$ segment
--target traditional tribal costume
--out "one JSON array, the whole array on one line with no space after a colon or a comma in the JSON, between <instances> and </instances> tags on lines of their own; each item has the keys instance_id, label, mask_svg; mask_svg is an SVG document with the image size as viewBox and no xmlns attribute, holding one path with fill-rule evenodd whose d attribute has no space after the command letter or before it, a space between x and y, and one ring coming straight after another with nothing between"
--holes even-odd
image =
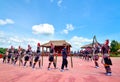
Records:
<instances>
[{"instance_id":1,"label":"traditional tribal costume","mask_svg":"<svg viewBox=\"0 0 120 82\"><path fill-rule=\"evenodd\" d=\"M93 51L94 55L93 58L95 65L96 68L99 68L98 61L99 57L98 52L99 54L99 49L100 49L96 43Z\"/></svg>"},{"instance_id":2,"label":"traditional tribal costume","mask_svg":"<svg viewBox=\"0 0 120 82\"><path fill-rule=\"evenodd\" d=\"M30 66L32 66L32 60L31 62L32 56L32 52L31 47L32 46L28 45L28 50L26 51L26 55L24 59L25 59L24 66L26 66L27 61L30 61Z\"/></svg>"},{"instance_id":3,"label":"traditional tribal costume","mask_svg":"<svg viewBox=\"0 0 120 82\"><path fill-rule=\"evenodd\" d=\"M9 51L8 53L8 49L6 49L6 51L3 57L3 63L6 63L6 61Z\"/></svg>"},{"instance_id":4,"label":"traditional tribal costume","mask_svg":"<svg viewBox=\"0 0 120 82\"><path fill-rule=\"evenodd\" d=\"M10 63L10 59L11 59L11 63L15 62L14 61L14 49L12 45L11 47L8 52L9 52L8 57L8 63Z\"/></svg>"},{"instance_id":5,"label":"traditional tribal costume","mask_svg":"<svg viewBox=\"0 0 120 82\"><path fill-rule=\"evenodd\" d=\"M40 43L37 44L37 49L34 61L33 67L34 69L37 62L39 63L39 67L39 69L41 65L40 64L41 63L40 60L40 54L41 56L40 47Z\"/></svg>"},{"instance_id":6,"label":"traditional tribal costume","mask_svg":"<svg viewBox=\"0 0 120 82\"><path fill-rule=\"evenodd\" d=\"M19 57L18 55L19 61L19 67L21 63L23 66L23 60L22 59L24 55L23 56L24 52L23 50L19 45L18 50Z\"/></svg>"},{"instance_id":7,"label":"traditional tribal costume","mask_svg":"<svg viewBox=\"0 0 120 82\"><path fill-rule=\"evenodd\" d=\"M52 43L51 44L51 45L49 57L49 61L48 70L50 70L50 66L53 61L54 68L56 68L56 64L54 60L54 47Z\"/></svg>"},{"instance_id":8,"label":"traditional tribal costume","mask_svg":"<svg viewBox=\"0 0 120 82\"><path fill-rule=\"evenodd\" d=\"M14 63L15 65L18 59L18 54L19 56L18 51L19 50L15 50L14 53Z\"/></svg>"},{"instance_id":9,"label":"traditional tribal costume","mask_svg":"<svg viewBox=\"0 0 120 82\"><path fill-rule=\"evenodd\" d=\"M61 72L65 71L64 70L64 65L66 68L66 70L68 70L67 67L68 63L67 58L67 52L66 45L64 43L64 48L62 50L62 59Z\"/></svg>"},{"instance_id":10,"label":"traditional tribal costume","mask_svg":"<svg viewBox=\"0 0 120 82\"><path fill-rule=\"evenodd\" d=\"M112 65L112 62L110 58L110 48L108 44L109 44L109 40L106 40L106 42L102 47L102 51L103 57L104 65L106 72L107 75L110 76L112 72L111 71L110 65Z\"/></svg>"}]
</instances>

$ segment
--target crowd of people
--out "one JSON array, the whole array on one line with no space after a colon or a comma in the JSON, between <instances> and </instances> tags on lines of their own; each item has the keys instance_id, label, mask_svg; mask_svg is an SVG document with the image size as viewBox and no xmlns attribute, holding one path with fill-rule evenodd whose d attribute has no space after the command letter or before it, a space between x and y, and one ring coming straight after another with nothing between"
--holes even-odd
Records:
<instances>
[{"instance_id":1,"label":"crowd of people","mask_svg":"<svg viewBox=\"0 0 120 82\"><path fill-rule=\"evenodd\" d=\"M29 44L27 50L23 49L19 46L18 49L14 49L14 48L12 45L10 48L6 49L6 52L3 57L3 63L7 63L11 64L16 65L16 62L20 63L19 64L19 66L23 66L26 67L26 64L29 63L29 66L33 68L33 70L38 62L39 69L40 67L41 69L41 54L42 54L40 50L40 42L39 44L38 42L36 51L32 51L32 49L30 45ZM57 69L56 64L57 63L54 57L55 51L54 46L51 42L50 47L49 57L48 62L49 60L48 66L48 70L50 70L51 63L53 63L55 69ZM62 63L60 71L63 72L64 70L64 65L68 71L67 64L68 64L67 61L67 55L68 53L66 48L66 44L63 44L64 48L61 50L62 56Z\"/></svg>"},{"instance_id":2,"label":"crowd of people","mask_svg":"<svg viewBox=\"0 0 120 82\"><path fill-rule=\"evenodd\" d=\"M14 49L14 48L12 45L10 49L7 49L5 54L3 58L3 63L10 63L15 65L17 61L18 63L19 61L19 66L26 66L26 65L29 61L29 66L33 68L33 70L38 62L39 69L40 67L41 69L41 58L40 43L38 43L37 46L37 48L35 52L33 52L30 45L28 45L28 49L26 50L22 49L19 45L18 49ZM110 53L109 40L106 40L104 44L102 45L101 45L97 43L96 42L93 46L93 48L89 49L91 48L86 48L85 50L81 50L79 54L79 56L83 59L88 61L89 60L93 60L94 62L95 67L98 68L99 68L98 59L99 61L99 53L103 54L102 55L102 60L101 62L104 66L106 71L106 75L111 76L112 74L111 67L109 67L113 64L112 63L110 56ZM64 47L61 52L62 56L62 63L60 71L63 72L66 67L66 70L68 70L68 66L67 55L68 55L67 48L66 44L63 45ZM57 68L56 65L56 61L54 57L55 49L54 50L54 46L51 42L50 46L49 59L48 58L49 63L48 64L48 68L46 69L50 70L51 69L50 67L53 62L53 65L55 69Z\"/></svg>"},{"instance_id":3,"label":"crowd of people","mask_svg":"<svg viewBox=\"0 0 120 82\"><path fill-rule=\"evenodd\" d=\"M95 68L99 68L99 66L98 61L100 56L102 56L102 58L101 62L104 66L106 71L106 75L111 76L112 74L110 65L111 67L112 63L110 56L110 53L109 40L107 39L104 44L100 45L102 44L96 43L94 44L92 48L91 47L87 47L83 50L79 50L81 51L75 55L83 59L84 60L88 61L91 60L92 61L93 59L95 67Z\"/></svg>"},{"instance_id":4,"label":"crowd of people","mask_svg":"<svg viewBox=\"0 0 120 82\"><path fill-rule=\"evenodd\" d=\"M17 61L18 63L19 61L19 66L22 65L22 66L26 66L27 62L29 62L30 67L33 67L33 69L38 61L39 63L39 68L40 66L40 54L41 56L40 49L40 43L37 44L37 48L36 52L33 52L30 45L28 45L28 49L27 50L23 49L19 46L18 49L15 49L12 45L10 48L6 49L6 52L3 58L3 63L9 63L15 65ZM34 58L34 62L33 60Z\"/></svg>"}]
</instances>

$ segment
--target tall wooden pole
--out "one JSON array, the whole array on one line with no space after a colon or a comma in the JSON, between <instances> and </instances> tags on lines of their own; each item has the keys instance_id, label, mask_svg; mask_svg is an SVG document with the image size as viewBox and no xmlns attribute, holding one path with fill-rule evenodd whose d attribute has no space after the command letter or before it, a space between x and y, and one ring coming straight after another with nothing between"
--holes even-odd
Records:
<instances>
[{"instance_id":1,"label":"tall wooden pole","mask_svg":"<svg viewBox=\"0 0 120 82\"><path fill-rule=\"evenodd\" d=\"M70 46L68 46L68 55L70 55L71 67L72 69L73 67L73 63L72 54L70 54Z\"/></svg>"},{"instance_id":2,"label":"tall wooden pole","mask_svg":"<svg viewBox=\"0 0 120 82\"><path fill-rule=\"evenodd\" d=\"M57 67L57 60L58 52L59 51L55 52L55 61Z\"/></svg>"},{"instance_id":3,"label":"tall wooden pole","mask_svg":"<svg viewBox=\"0 0 120 82\"><path fill-rule=\"evenodd\" d=\"M42 67L43 65L43 61L44 51L44 47L42 47Z\"/></svg>"},{"instance_id":4,"label":"tall wooden pole","mask_svg":"<svg viewBox=\"0 0 120 82\"><path fill-rule=\"evenodd\" d=\"M96 42L94 42L98 40L96 40L96 36L94 35L92 44L92 48L93 52L92 53L92 58L94 55L95 50L94 52L94 46Z\"/></svg>"}]
</instances>

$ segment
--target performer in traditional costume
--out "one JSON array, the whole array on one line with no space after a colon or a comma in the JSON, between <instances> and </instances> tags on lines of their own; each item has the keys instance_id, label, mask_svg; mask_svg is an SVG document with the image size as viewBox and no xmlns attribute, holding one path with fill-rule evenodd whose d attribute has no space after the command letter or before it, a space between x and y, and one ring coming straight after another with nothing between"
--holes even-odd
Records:
<instances>
[{"instance_id":1,"label":"performer in traditional costume","mask_svg":"<svg viewBox=\"0 0 120 82\"><path fill-rule=\"evenodd\" d=\"M11 59L11 64L14 63L14 47L12 45L11 47L8 52L9 52L8 55L8 62L9 64Z\"/></svg>"},{"instance_id":2,"label":"performer in traditional costume","mask_svg":"<svg viewBox=\"0 0 120 82\"><path fill-rule=\"evenodd\" d=\"M49 57L49 61L48 70L50 70L50 66L53 61L54 68L56 68L56 64L54 58L54 51L55 53L54 48L54 46L51 42L51 45Z\"/></svg>"},{"instance_id":3,"label":"performer in traditional costume","mask_svg":"<svg viewBox=\"0 0 120 82\"><path fill-rule=\"evenodd\" d=\"M14 54L14 65L15 65L18 59L19 53L18 54L18 49L15 49Z\"/></svg>"},{"instance_id":4,"label":"performer in traditional costume","mask_svg":"<svg viewBox=\"0 0 120 82\"><path fill-rule=\"evenodd\" d=\"M93 49L93 59L95 64L95 68L99 68L98 59L99 61L99 56L100 48L98 44L96 43Z\"/></svg>"},{"instance_id":5,"label":"performer in traditional costume","mask_svg":"<svg viewBox=\"0 0 120 82\"><path fill-rule=\"evenodd\" d=\"M102 47L103 60L102 64L103 63L106 71L106 75L111 76L112 71L111 70L110 65L112 65L112 62L110 58L110 53L109 40L106 40L104 45Z\"/></svg>"},{"instance_id":6,"label":"performer in traditional costume","mask_svg":"<svg viewBox=\"0 0 120 82\"><path fill-rule=\"evenodd\" d=\"M67 48L66 44L64 44L64 48L62 50L62 59L61 72L65 71L64 70L64 65L66 68L66 70L68 70L67 68L68 64L67 57L68 52L67 54L67 49L65 48Z\"/></svg>"},{"instance_id":7,"label":"performer in traditional costume","mask_svg":"<svg viewBox=\"0 0 120 82\"><path fill-rule=\"evenodd\" d=\"M24 65L25 67L26 65L26 64L29 60L30 62L30 66L32 66L32 60L31 62L32 52L31 47L32 46L28 45L28 50L27 48L26 54L24 60L25 60Z\"/></svg>"},{"instance_id":8,"label":"performer in traditional costume","mask_svg":"<svg viewBox=\"0 0 120 82\"><path fill-rule=\"evenodd\" d=\"M19 65L19 67L21 63L23 66L23 60L22 59L24 55L24 51L21 47L20 45L18 48L18 53Z\"/></svg>"},{"instance_id":9,"label":"performer in traditional costume","mask_svg":"<svg viewBox=\"0 0 120 82\"><path fill-rule=\"evenodd\" d=\"M5 54L3 56L3 63L6 63L6 60L9 52L8 51L9 49L7 47Z\"/></svg>"},{"instance_id":10,"label":"performer in traditional costume","mask_svg":"<svg viewBox=\"0 0 120 82\"><path fill-rule=\"evenodd\" d=\"M37 49L34 61L33 67L34 69L36 64L38 61L39 67L40 69L41 65L41 61L40 58L41 54L40 49L40 43L37 44Z\"/></svg>"}]
</instances>

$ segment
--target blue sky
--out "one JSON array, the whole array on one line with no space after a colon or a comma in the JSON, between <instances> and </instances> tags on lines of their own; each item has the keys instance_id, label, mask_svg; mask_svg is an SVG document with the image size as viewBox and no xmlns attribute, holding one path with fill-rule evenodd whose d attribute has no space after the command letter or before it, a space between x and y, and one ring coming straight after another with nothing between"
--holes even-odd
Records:
<instances>
[{"instance_id":1,"label":"blue sky","mask_svg":"<svg viewBox=\"0 0 120 82\"><path fill-rule=\"evenodd\" d=\"M0 0L0 47L10 47L10 45L12 45L17 48L20 45L25 48L27 48L28 43L29 44L35 49L37 43L39 42L42 44L51 40L65 40L70 43L71 43L72 47L72 50L79 50L82 45L89 43L91 43L93 36L96 35L98 42L103 43L105 39L116 40L120 42L120 37L119 39L120 33L120 28L119 30L120 24L120 1L118 0Z\"/></svg>"}]
</instances>

